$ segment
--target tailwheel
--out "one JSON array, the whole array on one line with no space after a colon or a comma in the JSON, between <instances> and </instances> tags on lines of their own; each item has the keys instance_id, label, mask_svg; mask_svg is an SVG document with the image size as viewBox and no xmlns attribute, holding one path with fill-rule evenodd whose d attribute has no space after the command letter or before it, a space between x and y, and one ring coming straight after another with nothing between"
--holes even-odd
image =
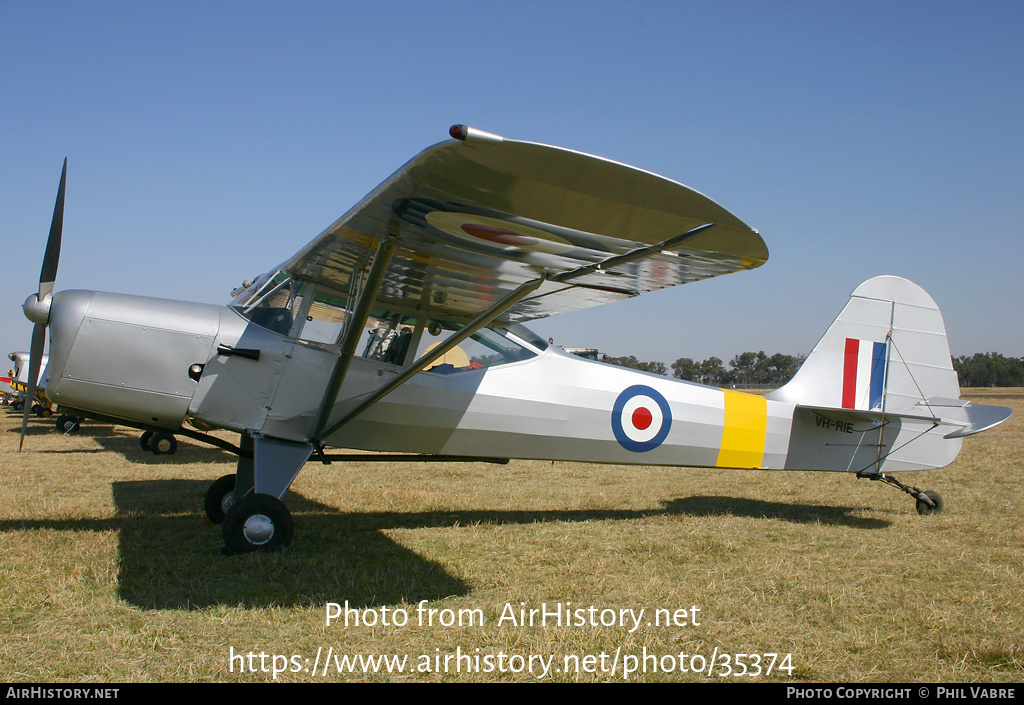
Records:
<instances>
[{"instance_id":1,"label":"tailwheel","mask_svg":"<svg viewBox=\"0 0 1024 705\"><path fill-rule=\"evenodd\" d=\"M293 522L289 511L282 501L271 495L261 494L249 494L233 504L226 514L222 528L227 553L274 552L290 544L293 533Z\"/></svg>"},{"instance_id":2,"label":"tailwheel","mask_svg":"<svg viewBox=\"0 0 1024 705\"><path fill-rule=\"evenodd\" d=\"M917 512L921 515L928 515L941 512L944 506L943 500L937 492L928 490L922 493L923 497L918 497L916 505Z\"/></svg>"},{"instance_id":3,"label":"tailwheel","mask_svg":"<svg viewBox=\"0 0 1024 705\"><path fill-rule=\"evenodd\" d=\"M936 514L942 511L944 507L944 503L940 495L934 491L924 491L919 488L906 485L892 477L883 473L858 473L858 479L865 478L875 481L881 481L899 489L915 498L917 512L921 515L927 515Z\"/></svg>"},{"instance_id":4,"label":"tailwheel","mask_svg":"<svg viewBox=\"0 0 1024 705\"><path fill-rule=\"evenodd\" d=\"M234 492L236 481L236 475L230 474L222 477L212 483L205 496L204 505L205 515L212 524L222 524L234 501Z\"/></svg>"}]
</instances>

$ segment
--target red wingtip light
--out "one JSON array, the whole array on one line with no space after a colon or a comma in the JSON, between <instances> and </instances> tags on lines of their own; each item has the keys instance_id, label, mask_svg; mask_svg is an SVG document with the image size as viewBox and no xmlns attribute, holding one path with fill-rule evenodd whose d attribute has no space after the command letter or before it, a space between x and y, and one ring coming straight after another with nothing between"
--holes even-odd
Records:
<instances>
[{"instance_id":1,"label":"red wingtip light","mask_svg":"<svg viewBox=\"0 0 1024 705\"><path fill-rule=\"evenodd\" d=\"M455 124L449 128L449 133L452 138L464 141L467 137L468 133L468 129L465 125Z\"/></svg>"}]
</instances>

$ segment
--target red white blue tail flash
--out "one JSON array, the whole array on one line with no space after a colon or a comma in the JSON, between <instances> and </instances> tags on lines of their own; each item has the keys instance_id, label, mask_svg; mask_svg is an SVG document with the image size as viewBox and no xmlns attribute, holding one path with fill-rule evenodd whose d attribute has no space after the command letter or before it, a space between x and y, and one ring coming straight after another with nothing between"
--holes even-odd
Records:
<instances>
[{"instance_id":1,"label":"red white blue tail flash","mask_svg":"<svg viewBox=\"0 0 1024 705\"><path fill-rule=\"evenodd\" d=\"M882 406L886 358L886 343L846 338L842 393L842 409L880 410Z\"/></svg>"}]
</instances>

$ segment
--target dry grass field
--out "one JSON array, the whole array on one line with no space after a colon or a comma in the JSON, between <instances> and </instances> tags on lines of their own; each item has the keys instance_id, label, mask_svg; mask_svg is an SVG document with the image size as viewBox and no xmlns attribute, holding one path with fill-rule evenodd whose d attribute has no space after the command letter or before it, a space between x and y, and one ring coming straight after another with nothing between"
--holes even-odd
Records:
<instances>
[{"instance_id":1,"label":"dry grass field","mask_svg":"<svg viewBox=\"0 0 1024 705\"><path fill-rule=\"evenodd\" d=\"M505 466L477 464L361 463L308 464L287 498L297 524L295 541L279 555L219 556L220 530L203 522L202 499L209 482L234 469L231 455L182 441L175 456L159 458L140 450L135 430L87 423L77 436L58 435L50 421L32 420L23 453L17 453L20 417L0 410L0 675L4 680L53 682L422 680L689 681L875 681L994 682L1024 679L1024 390L973 390L967 397L1016 408L1015 416L994 431L966 439L961 457L948 469L901 478L944 495L946 512L922 518L909 497L889 487L843 475L696 470L513 461ZM541 607L572 609L575 623L518 624L508 612ZM327 604L347 602L361 624L326 623ZM377 654L397 659L386 664L348 661Z\"/></svg>"}]
</instances>

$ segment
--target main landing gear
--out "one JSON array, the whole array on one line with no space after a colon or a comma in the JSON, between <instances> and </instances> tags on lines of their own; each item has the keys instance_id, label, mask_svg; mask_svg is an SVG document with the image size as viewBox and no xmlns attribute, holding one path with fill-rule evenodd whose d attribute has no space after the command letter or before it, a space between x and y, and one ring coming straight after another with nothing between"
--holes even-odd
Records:
<instances>
[{"instance_id":1,"label":"main landing gear","mask_svg":"<svg viewBox=\"0 0 1024 705\"><path fill-rule=\"evenodd\" d=\"M293 535L293 522L289 511L281 500L270 495L253 493L244 495L236 504L235 497L236 475L226 475L214 482L207 491L204 503L205 514L212 524L221 524L225 542L224 553L228 555L251 552L273 552L289 544Z\"/></svg>"},{"instance_id":2,"label":"main landing gear","mask_svg":"<svg viewBox=\"0 0 1024 705\"><path fill-rule=\"evenodd\" d=\"M881 481L903 491L916 499L916 510L921 515L929 515L941 512L944 507L943 498L936 492L930 490L926 491L903 484L891 476L881 473L858 473L857 478L865 478L875 481Z\"/></svg>"},{"instance_id":3,"label":"main landing gear","mask_svg":"<svg viewBox=\"0 0 1024 705\"><path fill-rule=\"evenodd\" d=\"M312 445L303 443L296 443L242 434L241 451L236 474L223 476L211 484L205 496L204 508L207 519L212 523L221 525L224 542L223 555L256 552L272 552L282 549L291 542L294 531L291 513L281 499L302 466L312 453Z\"/></svg>"}]
</instances>

